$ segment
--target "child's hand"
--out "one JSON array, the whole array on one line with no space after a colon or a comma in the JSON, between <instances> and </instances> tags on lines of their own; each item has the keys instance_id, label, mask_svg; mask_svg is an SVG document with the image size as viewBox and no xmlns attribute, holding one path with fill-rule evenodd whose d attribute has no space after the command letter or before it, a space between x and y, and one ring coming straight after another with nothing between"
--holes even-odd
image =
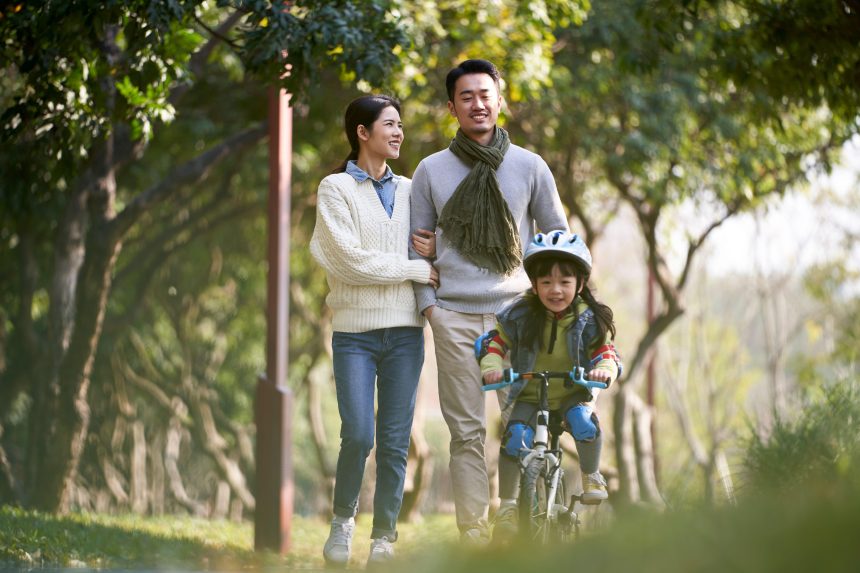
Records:
<instances>
[{"instance_id":1,"label":"child's hand","mask_svg":"<svg viewBox=\"0 0 860 573\"><path fill-rule=\"evenodd\" d=\"M485 385L494 384L500 382L503 378L503 370L498 370L489 372L483 375L483 384Z\"/></svg>"},{"instance_id":2,"label":"child's hand","mask_svg":"<svg viewBox=\"0 0 860 573\"><path fill-rule=\"evenodd\" d=\"M609 371L600 369L595 369L590 371L588 375L588 379L592 381L605 383L608 384L611 380L611 374Z\"/></svg>"},{"instance_id":3,"label":"child's hand","mask_svg":"<svg viewBox=\"0 0 860 573\"><path fill-rule=\"evenodd\" d=\"M417 229L416 233L412 234L412 242L415 252L426 258L434 258L436 255L436 235L431 231L423 229Z\"/></svg>"}]
</instances>

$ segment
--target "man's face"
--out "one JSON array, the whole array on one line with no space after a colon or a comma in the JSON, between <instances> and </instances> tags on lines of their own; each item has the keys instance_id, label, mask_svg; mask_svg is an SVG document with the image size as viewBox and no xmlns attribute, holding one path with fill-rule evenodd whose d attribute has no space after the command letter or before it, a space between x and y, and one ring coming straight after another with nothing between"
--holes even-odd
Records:
<instances>
[{"instance_id":1,"label":"man's face","mask_svg":"<svg viewBox=\"0 0 860 573\"><path fill-rule=\"evenodd\" d=\"M493 133L501 106L502 98L494 81L489 75L482 73L462 75L456 82L452 101L448 101L448 107L452 116L456 118L465 135L478 142L487 145L492 139Z\"/></svg>"}]
</instances>

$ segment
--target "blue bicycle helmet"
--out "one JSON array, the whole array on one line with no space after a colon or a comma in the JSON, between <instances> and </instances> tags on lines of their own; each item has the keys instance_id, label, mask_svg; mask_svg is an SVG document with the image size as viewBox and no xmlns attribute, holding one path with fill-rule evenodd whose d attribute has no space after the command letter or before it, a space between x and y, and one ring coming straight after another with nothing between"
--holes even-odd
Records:
<instances>
[{"instance_id":1,"label":"blue bicycle helmet","mask_svg":"<svg viewBox=\"0 0 860 573\"><path fill-rule=\"evenodd\" d=\"M526 248L523 263L527 273L531 276L531 270L536 260L548 257L569 259L583 267L586 274L590 273L592 268L592 256L584 241L579 235L561 230L555 230L548 233L538 233Z\"/></svg>"}]
</instances>

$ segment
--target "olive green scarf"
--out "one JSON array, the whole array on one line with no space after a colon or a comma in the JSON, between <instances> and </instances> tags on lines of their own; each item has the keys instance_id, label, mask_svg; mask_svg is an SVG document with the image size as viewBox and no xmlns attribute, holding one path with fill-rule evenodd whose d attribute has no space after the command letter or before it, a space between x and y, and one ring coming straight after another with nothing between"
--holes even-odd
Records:
<instances>
[{"instance_id":1,"label":"olive green scarf","mask_svg":"<svg viewBox=\"0 0 860 573\"><path fill-rule=\"evenodd\" d=\"M459 129L449 148L454 155L472 166L471 171L460 183L443 209L438 224L445 234L447 241L466 258L478 266L489 269L500 274L509 275L521 265L522 249L519 233L508 205L502 195L496 173L510 145L508 134L503 128L496 127L492 143L488 146L481 145L469 138Z\"/></svg>"}]
</instances>

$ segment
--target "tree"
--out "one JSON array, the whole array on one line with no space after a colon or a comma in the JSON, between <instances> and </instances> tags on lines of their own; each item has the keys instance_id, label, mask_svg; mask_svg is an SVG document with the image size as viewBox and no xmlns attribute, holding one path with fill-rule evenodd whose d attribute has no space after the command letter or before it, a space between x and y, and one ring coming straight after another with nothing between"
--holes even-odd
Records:
<instances>
[{"instance_id":1,"label":"tree","mask_svg":"<svg viewBox=\"0 0 860 573\"><path fill-rule=\"evenodd\" d=\"M180 190L206 178L213 167L231 155L258 143L266 133L264 123L243 127L197 155L171 168L149 187L118 194L118 181L124 167L142 158L154 133L172 118L176 104L213 63L213 54L237 58L265 81L274 81L288 65L291 72L281 78L282 84L298 96L320 67L330 64L352 71L357 79L379 80L395 61L392 49L404 40L394 24L384 17L386 2L324 2L311 0L286 4L263 2L219 2L217 10L198 0L175 3L127 2L106 7L97 2L14 4L3 9L0 30L5 40L0 52L0 66L4 71L1 141L12 150L2 158L3 197L3 243L10 247L2 262L6 270L20 264L19 284L2 292L9 325L2 349L5 359L0 396L0 421L23 394L30 400L28 445L22 471L3 474L14 481L5 489L16 492L25 503L47 510L65 510L89 429L89 385L117 259L127 234L159 203L181 198Z\"/></svg>"},{"instance_id":2,"label":"tree","mask_svg":"<svg viewBox=\"0 0 860 573\"><path fill-rule=\"evenodd\" d=\"M653 31L653 40L672 52L693 35L704 35L713 48L710 58L712 71L733 82L738 89L749 89L761 94L759 113L779 120L780 110L826 108L843 123L846 129L857 133L860 97L860 4L857 0L823 3L810 0L763 2L759 0L689 0L681 3L661 0L656 3L657 10L639 10L641 21ZM713 22L713 26L702 27L696 24L704 20Z\"/></svg>"},{"instance_id":3,"label":"tree","mask_svg":"<svg viewBox=\"0 0 860 573\"><path fill-rule=\"evenodd\" d=\"M642 385L643 369L658 339L685 310L684 293L693 263L714 229L739 212L756 208L765 197L783 194L788 188L803 184L810 160L827 164L852 131L850 121L814 106L787 106L763 88L752 84L740 89L726 78L725 71L713 56L724 16L715 9L703 7L679 27L671 27L674 8L632 0L596 5L584 25L561 34L552 84L539 102L517 117L516 125L547 160L556 176L566 204L572 205L590 239L601 233L605 221L618 211L611 207L620 203L633 213L645 246L644 258L662 298L662 306L637 343L627 346L625 380L615 395L613 420L621 499L660 503L650 438L651 412L638 393ZM700 214L699 223L680 230L672 212L684 203ZM686 248L679 253L671 252L670 233L685 235ZM681 264L669 264L674 253ZM671 24L655 24L668 18Z\"/></svg>"}]
</instances>

